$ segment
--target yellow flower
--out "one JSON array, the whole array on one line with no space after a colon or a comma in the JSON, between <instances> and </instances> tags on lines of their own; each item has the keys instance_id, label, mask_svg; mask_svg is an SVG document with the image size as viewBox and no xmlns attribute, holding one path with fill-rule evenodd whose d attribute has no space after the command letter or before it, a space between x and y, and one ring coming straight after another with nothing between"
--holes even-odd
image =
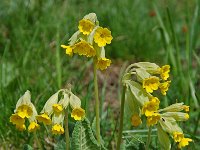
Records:
<instances>
[{"instance_id":1,"label":"yellow flower","mask_svg":"<svg viewBox=\"0 0 200 150\"><path fill-rule=\"evenodd\" d=\"M192 142L192 139L188 138L183 138L180 142L179 141L178 148L182 149L181 148L186 146L189 145L189 142Z\"/></svg>"},{"instance_id":2,"label":"yellow flower","mask_svg":"<svg viewBox=\"0 0 200 150\"><path fill-rule=\"evenodd\" d=\"M147 92L150 93L151 93L155 90L157 90L160 84L159 79L158 77L153 76L148 78L147 78L143 80L143 88L146 89Z\"/></svg>"},{"instance_id":3,"label":"yellow flower","mask_svg":"<svg viewBox=\"0 0 200 150\"><path fill-rule=\"evenodd\" d=\"M171 81L167 81L163 83L160 83L159 87L161 91L162 94L165 95L166 95L166 91L167 92L170 85Z\"/></svg>"},{"instance_id":4,"label":"yellow flower","mask_svg":"<svg viewBox=\"0 0 200 150\"><path fill-rule=\"evenodd\" d=\"M63 111L63 108L61 104L53 104L53 106L52 106L55 114L58 115Z\"/></svg>"},{"instance_id":5,"label":"yellow flower","mask_svg":"<svg viewBox=\"0 0 200 150\"><path fill-rule=\"evenodd\" d=\"M110 31L106 28L98 27L95 32L94 36L94 40L96 44L97 43L99 47L102 47L106 45L106 44L110 44L112 39L113 39L112 34L111 36L111 31Z\"/></svg>"},{"instance_id":6,"label":"yellow flower","mask_svg":"<svg viewBox=\"0 0 200 150\"><path fill-rule=\"evenodd\" d=\"M131 121L132 125L135 127L139 126L142 122L141 119L138 114L134 114L133 116L132 114Z\"/></svg>"},{"instance_id":7,"label":"yellow flower","mask_svg":"<svg viewBox=\"0 0 200 150\"><path fill-rule=\"evenodd\" d=\"M18 131L22 131L26 130L26 126L23 124L16 124L16 129L20 130Z\"/></svg>"},{"instance_id":8,"label":"yellow flower","mask_svg":"<svg viewBox=\"0 0 200 150\"><path fill-rule=\"evenodd\" d=\"M173 132L173 138L175 142L179 142L184 138L184 134L181 132Z\"/></svg>"},{"instance_id":9,"label":"yellow flower","mask_svg":"<svg viewBox=\"0 0 200 150\"><path fill-rule=\"evenodd\" d=\"M55 134L63 134L64 133L64 129L61 125L57 124L55 124L52 128L52 133Z\"/></svg>"},{"instance_id":10,"label":"yellow flower","mask_svg":"<svg viewBox=\"0 0 200 150\"><path fill-rule=\"evenodd\" d=\"M94 46L92 46L88 43L85 41L83 40L79 42L73 46L73 49L74 53L78 53L80 55L84 55L88 57L92 57L96 55L96 52L94 48L92 47Z\"/></svg>"},{"instance_id":11,"label":"yellow flower","mask_svg":"<svg viewBox=\"0 0 200 150\"><path fill-rule=\"evenodd\" d=\"M185 105L183 105L183 110L185 110L185 112L189 112L189 106Z\"/></svg>"},{"instance_id":12,"label":"yellow flower","mask_svg":"<svg viewBox=\"0 0 200 150\"><path fill-rule=\"evenodd\" d=\"M160 70L160 75L163 80L167 80L169 78L170 66L169 65L165 65L161 67Z\"/></svg>"},{"instance_id":13,"label":"yellow flower","mask_svg":"<svg viewBox=\"0 0 200 150\"><path fill-rule=\"evenodd\" d=\"M147 125L149 126L153 125L158 123L157 122L160 120L160 114L158 113L152 113L150 117L149 115L147 118Z\"/></svg>"},{"instance_id":14,"label":"yellow flower","mask_svg":"<svg viewBox=\"0 0 200 150\"><path fill-rule=\"evenodd\" d=\"M11 122L16 125L21 125L25 123L25 119L20 116L17 114L12 114L10 118L10 122Z\"/></svg>"},{"instance_id":15,"label":"yellow flower","mask_svg":"<svg viewBox=\"0 0 200 150\"><path fill-rule=\"evenodd\" d=\"M110 66L111 62L111 60L106 58L98 58L97 63L96 62L97 69L105 70L106 68Z\"/></svg>"},{"instance_id":16,"label":"yellow flower","mask_svg":"<svg viewBox=\"0 0 200 150\"><path fill-rule=\"evenodd\" d=\"M95 25L94 24L94 23L87 19L83 19L79 21L79 26L78 27L80 32L81 32L85 35L89 35L92 31L93 30Z\"/></svg>"},{"instance_id":17,"label":"yellow flower","mask_svg":"<svg viewBox=\"0 0 200 150\"><path fill-rule=\"evenodd\" d=\"M61 45L62 48L66 49L66 54L70 56L73 56L73 50L71 46Z\"/></svg>"},{"instance_id":18,"label":"yellow flower","mask_svg":"<svg viewBox=\"0 0 200 150\"><path fill-rule=\"evenodd\" d=\"M30 132L33 132L40 128L39 124L37 124L37 123L33 121L34 122L31 122L28 128L29 133Z\"/></svg>"},{"instance_id":19,"label":"yellow flower","mask_svg":"<svg viewBox=\"0 0 200 150\"><path fill-rule=\"evenodd\" d=\"M37 122L42 122L47 125L51 124L51 120L48 115L44 113L45 114L43 114L36 116L36 119L39 121Z\"/></svg>"},{"instance_id":20,"label":"yellow flower","mask_svg":"<svg viewBox=\"0 0 200 150\"><path fill-rule=\"evenodd\" d=\"M71 117L74 118L76 120L81 120L85 115L85 110L81 108L75 108L72 110Z\"/></svg>"},{"instance_id":21,"label":"yellow flower","mask_svg":"<svg viewBox=\"0 0 200 150\"><path fill-rule=\"evenodd\" d=\"M28 118L32 115L33 111L31 107L27 105L23 104L25 105L22 105L18 107L16 112L20 117L25 118L25 117Z\"/></svg>"},{"instance_id":22,"label":"yellow flower","mask_svg":"<svg viewBox=\"0 0 200 150\"><path fill-rule=\"evenodd\" d=\"M152 116L150 115L154 114L154 112L156 112L158 110L160 102L158 98L156 97L151 97L149 101L147 103L146 101L142 109L142 114L145 114L145 116Z\"/></svg>"}]
</instances>

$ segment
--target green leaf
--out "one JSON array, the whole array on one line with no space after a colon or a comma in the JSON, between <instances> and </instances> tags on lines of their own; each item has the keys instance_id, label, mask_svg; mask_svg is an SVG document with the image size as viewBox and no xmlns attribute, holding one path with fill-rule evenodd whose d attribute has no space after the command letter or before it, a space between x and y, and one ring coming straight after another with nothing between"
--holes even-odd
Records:
<instances>
[{"instance_id":1,"label":"green leaf","mask_svg":"<svg viewBox=\"0 0 200 150\"><path fill-rule=\"evenodd\" d=\"M74 130L72 134L72 149L75 150L97 150L106 149L104 148L99 144L98 143L93 134L92 129L91 129L89 120L86 117L84 120L80 121L77 122L75 126Z\"/></svg>"},{"instance_id":2,"label":"green leaf","mask_svg":"<svg viewBox=\"0 0 200 150\"><path fill-rule=\"evenodd\" d=\"M33 150L33 149L30 145L26 144L25 144L23 148L23 150Z\"/></svg>"}]
</instances>

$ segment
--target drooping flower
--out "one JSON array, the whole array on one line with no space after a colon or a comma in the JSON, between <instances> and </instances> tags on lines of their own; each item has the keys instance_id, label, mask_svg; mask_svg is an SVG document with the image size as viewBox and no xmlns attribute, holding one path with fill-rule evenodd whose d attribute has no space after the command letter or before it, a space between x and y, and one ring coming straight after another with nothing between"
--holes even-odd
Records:
<instances>
[{"instance_id":1,"label":"drooping flower","mask_svg":"<svg viewBox=\"0 0 200 150\"><path fill-rule=\"evenodd\" d=\"M160 70L160 75L163 80L167 80L169 78L170 66L169 65L165 65L161 67Z\"/></svg>"},{"instance_id":2,"label":"drooping flower","mask_svg":"<svg viewBox=\"0 0 200 150\"><path fill-rule=\"evenodd\" d=\"M97 63L96 62L97 69L104 70L108 67L110 66L111 62L111 60L106 58L98 58Z\"/></svg>"},{"instance_id":3,"label":"drooping flower","mask_svg":"<svg viewBox=\"0 0 200 150\"><path fill-rule=\"evenodd\" d=\"M173 138L175 142L179 142L184 138L184 134L181 132L174 132L173 134Z\"/></svg>"},{"instance_id":4,"label":"drooping flower","mask_svg":"<svg viewBox=\"0 0 200 150\"><path fill-rule=\"evenodd\" d=\"M81 108L75 108L72 110L71 117L74 118L76 120L81 120L85 115L85 110Z\"/></svg>"},{"instance_id":5,"label":"drooping flower","mask_svg":"<svg viewBox=\"0 0 200 150\"><path fill-rule=\"evenodd\" d=\"M188 143L193 141L191 140L193 139L187 138L181 138L183 139L179 142L178 147L179 148L181 149L182 148L190 144Z\"/></svg>"},{"instance_id":6,"label":"drooping flower","mask_svg":"<svg viewBox=\"0 0 200 150\"><path fill-rule=\"evenodd\" d=\"M183 110L184 108L185 112L189 112L189 106L185 105L183 105Z\"/></svg>"},{"instance_id":7,"label":"drooping flower","mask_svg":"<svg viewBox=\"0 0 200 150\"><path fill-rule=\"evenodd\" d=\"M61 45L62 48L66 49L66 54L70 56L73 56L73 50L71 46Z\"/></svg>"},{"instance_id":8,"label":"drooping flower","mask_svg":"<svg viewBox=\"0 0 200 150\"><path fill-rule=\"evenodd\" d=\"M135 127L139 126L142 122L142 121L139 115L138 114L134 114L133 116L132 114L131 121L132 125Z\"/></svg>"},{"instance_id":9,"label":"drooping flower","mask_svg":"<svg viewBox=\"0 0 200 150\"><path fill-rule=\"evenodd\" d=\"M107 45L105 44L110 44L112 39L113 39L112 34L111 36L111 31L106 28L98 27L95 32L94 36L94 40L96 44L97 43L99 47L103 47Z\"/></svg>"},{"instance_id":10,"label":"drooping flower","mask_svg":"<svg viewBox=\"0 0 200 150\"><path fill-rule=\"evenodd\" d=\"M160 84L159 79L158 77L153 76L148 78L147 78L143 80L143 88L146 89L147 92L150 93L151 93L155 90L157 90Z\"/></svg>"},{"instance_id":11,"label":"drooping flower","mask_svg":"<svg viewBox=\"0 0 200 150\"><path fill-rule=\"evenodd\" d=\"M158 98L156 97L151 97L149 101L144 103L144 105L142 109L142 114L145 114L145 116L152 116L150 115L154 114L155 111L156 113L159 107L160 102Z\"/></svg>"},{"instance_id":12,"label":"drooping flower","mask_svg":"<svg viewBox=\"0 0 200 150\"><path fill-rule=\"evenodd\" d=\"M20 117L25 118L25 117L28 118L32 115L33 111L31 107L28 105L24 104L18 107L16 112Z\"/></svg>"},{"instance_id":13,"label":"drooping flower","mask_svg":"<svg viewBox=\"0 0 200 150\"><path fill-rule=\"evenodd\" d=\"M161 117L159 113L152 113L151 115L147 117L147 125L150 126L157 124L157 123L160 119Z\"/></svg>"},{"instance_id":14,"label":"drooping flower","mask_svg":"<svg viewBox=\"0 0 200 150\"><path fill-rule=\"evenodd\" d=\"M36 116L36 120L37 118L38 122L42 122L47 125L50 125L51 124L51 120L49 116L47 114L43 113L43 114Z\"/></svg>"},{"instance_id":15,"label":"drooping flower","mask_svg":"<svg viewBox=\"0 0 200 150\"><path fill-rule=\"evenodd\" d=\"M28 127L28 131L30 132L33 132L40 128L39 124L37 124L37 123L33 121L33 123L32 121Z\"/></svg>"},{"instance_id":16,"label":"drooping flower","mask_svg":"<svg viewBox=\"0 0 200 150\"><path fill-rule=\"evenodd\" d=\"M58 134L63 134L64 133L64 129L60 124L57 124L53 125L52 129L52 133L57 135Z\"/></svg>"},{"instance_id":17,"label":"drooping flower","mask_svg":"<svg viewBox=\"0 0 200 150\"><path fill-rule=\"evenodd\" d=\"M18 131L22 131L26 130L26 126L23 124L16 124L16 129L20 130Z\"/></svg>"},{"instance_id":18,"label":"drooping flower","mask_svg":"<svg viewBox=\"0 0 200 150\"><path fill-rule=\"evenodd\" d=\"M166 95L166 91L167 92L170 85L171 81L167 81L163 83L160 83L159 87L161 91L162 94L165 95Z\"/></svg>"},{"instance_id":19,"label":"drooping flower","mask_svg":"<svg viewBox=\"0 0 200 150\"><path fill-rule=\"evenodd\" d=\"M85 55L87 57L92 57L96 55L96 52L92 45L90 45L90 44L83 40L77 43L73 46L73 51L74 53L78 53L80 55Z\"/></svg>"},{"instance_id":20,"label":"drooping flower","mask_svg":"<svg viewBox=\"0 0 200 150\"><path fill-rule=\"evenodd\" d=\"M53 107L52 105L54 113L58 115L59 114L63 111L63 108L61 104L53 104Z\"/></svg>"},{"instance_id":21,"label":"drooping flower","mask_svg":"<svg viewBox=\"0 0 200 150\"><path fill-rule=\"evenodd\" d=\"M87 19L83 19L79 21L79 26L78 27L80 32L81 32L85 35L89 35L92 31L94 28L95 24L89 20Z\"/></svg>"},{"instance_id":22,"label":"drooping flower","mask_svg":"<svg viewBox=\"0 0 200 150\"><path fill-rule=\"evenodd\" d=\"M17 114L12 114L10 118L10 122L16 125L21 125L25 123L25 119L20 116Z\"/></svg>"}]
</instances>

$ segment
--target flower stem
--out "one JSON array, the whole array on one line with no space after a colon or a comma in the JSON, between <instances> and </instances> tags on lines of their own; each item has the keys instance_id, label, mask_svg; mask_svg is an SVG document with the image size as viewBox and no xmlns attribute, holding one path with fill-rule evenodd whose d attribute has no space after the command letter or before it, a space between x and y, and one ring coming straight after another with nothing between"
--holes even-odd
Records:
<instances>
[{"instance_id":1,"label":"flower stem","mask_svg":"<svg viewBox=\"0 0 200 150\"><path fill-rule=\"evenodd\" d=\"M126 86L123 86L123 88L121 98L121 102L120 117L120 125L118 138L117 145L117 150L121 149L120 148L122 136L123 126L123 122L124 110L125 96Z\"/></svg>"},{"instance_id":2,"label":"flower stem","mask_svg":"<svg viewBox=\"0 0 200 150\"><path fill-rule=\"evenodd\" d=\"M42 145L38 137L36 132L34 132L34 137L38 146L38 149L42 150L42 148L43 150Z\"/></svg>"},{"instance_id":3,"label":"flower stem","mask_svg":"<svg viewBox=\"0 0 200 150\"><path fill-rule=\"evenodd\" d=\"M149 148L150 143L151 139L151 137L152 127L150 126L149 128L147 141L146 144L145 150L148 150Z\"/></svg>"},{"instance_id":4,"label":"flower stem","mask_svg":"<svg viewBox=\"0 0 200 150\"><path fill-rule=\"evenodd\" d=\"M66 145L66 150L69 150L70 148L70 140L69 135L68 122L68 107L65 112L65 131Z\"/></svg>"},{"instance_id":5,"label":"flower stem","mask_svg":"<svg viewBox=\"0 0 200 150\"><path fill-rule=\"evenodd\" d=\"M94 70L94 81L95 95L95 102L96 116L96 135L98 143L100 144L100 126L99 111L99 100L98 89L97 74L96 61L95 57L93 61L94 68L93 72Z\"/></svg>"}]
</instances>

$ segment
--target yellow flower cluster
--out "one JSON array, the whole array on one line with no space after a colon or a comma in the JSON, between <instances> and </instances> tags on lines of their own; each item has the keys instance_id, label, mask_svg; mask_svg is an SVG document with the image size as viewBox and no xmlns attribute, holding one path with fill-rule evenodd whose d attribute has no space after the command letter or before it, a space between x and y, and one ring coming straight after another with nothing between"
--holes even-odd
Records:
<instances>
[{"instance_id":1,"label":"yellow flower cluster","mask_svg":"<svg viewBox=\"0 0 200 150\"><path fill-rule=\"evenodd\" d=\"M84 111L81 107L81 103L80 99L71 92L72 91L67 89L63 89L61 90L60 90L54 94L49 98L44 106L43 111L42 109L41 114L36 116L38 122L41 122L45 124L46 125L51 125L52 123L52 133L55 134L63 134L64 132L63 123L65 115L64 110L68 107L69 103L72 108L72 110L71 117L72 117L76 120L81 120L85 115L85 109ZM63 95L62 96L62 97L59 101L59 94Z\"/></svg>"},{"instance_id":2,"label":"yellow flower cluster","mask_svg":"<svg viewBox=\"0 0 200 150\"><path fill-rule=\"evenodd\" d=\"M16 128L21 131L26 130L25 121L26 117L28 119L30 123L28 127L28 132L33 132L40 128L39 124L37 124L37 122L42 123L46 125L51 125L52 123L52 134L63 134L64 132L63 124L65 115L64 110L68 107L69 103L72 109L71 117L75 119L76 120L80 120L84 118L85 114L85 110L81 108L81 102L79 98L71 92L71 89L61 89L50 97L45 104L42 111L40 115L38 115L36 110L34 106L31 102L30 99L31 99L30 92L28 91L19 99L16 105L15 113L11 115L10 120L10 122L17 126L16 127ZM59 99L59 94L63 97Z\"/></svg>"},{"instance_id":3,"label":"yellow flower cluster","mask_svg":"<svg viewBox=\"0 0 200 150\"><path fill-rule=\"evenodd\" d=\"M96 68L102 70L104 70L111 65L111 60L106 58L105 55L105 49L104 47L108 44L110 44L113 38L111 34L111 31L106 28L100 27L95 13L91 13L87 15L82 19L79 22L78 28L79 30L73 34L71 38L69 40L69 46L63 45L60 46L65 49L66 49L66 54L70 56L73 56L73 54L77 54L81 56L92 57L96 60Z\"/></svg>"},{"instance_id":4,"label":"yellow flower cluster","mask_svg":"<svg viewBox=\"0 0 200 150\"><path fill-rule=\"evenodd\" d=\"M16 106L15 113L11 115L10 120L11 123L15 125L18 130L22 131L26 130L25 120L26 118L28 119L30 123L28 127L28 131L31 132L33 132L40 128L40 127L37 123L37 119L36 121L35 117L37 114L37 112L34 106L31 102L31 96L29 91L26 91L24 95L19 99Z\"/></svg>"},{"instance_id":5,"label":"yellow flower cluster","mask_svg":"<svg viewBox=\"0 0 200 150\"><path fill-rule=\"evenodd\" d=\"M185 121L189 119L189 106L187 106L182 103L176 103L162 109L159 108L160 102L158 98L154 96L154 91L160 89L162 95L166 95L171 81L167 80L169 78L170 66L166 65L161 67L153 63L145 62L140 62L138 63L132 64L128 66L122 79L123 83L127 88L126 95L126 100L130 107L130 110L132 110L133 114L131 118L131 122L134 127L136 127L142 124L141 115L144 115L146 118L146 123L148 127L155 125L159 128L158 132L161 131L160 135L161 134L165 133L165 136L162 137L168 137L169 134L174 140L174 141L178 143L178 147L181 148L188 145L192 140L188 138L184 138L183 131L179 126L177 122L181 121ZM132 75L135 75L137 81L133 81ZM164 141L160 141L161 144L165 145ZM186 112L180 112L184 110Z\"/></svg>"}]
</instances>

